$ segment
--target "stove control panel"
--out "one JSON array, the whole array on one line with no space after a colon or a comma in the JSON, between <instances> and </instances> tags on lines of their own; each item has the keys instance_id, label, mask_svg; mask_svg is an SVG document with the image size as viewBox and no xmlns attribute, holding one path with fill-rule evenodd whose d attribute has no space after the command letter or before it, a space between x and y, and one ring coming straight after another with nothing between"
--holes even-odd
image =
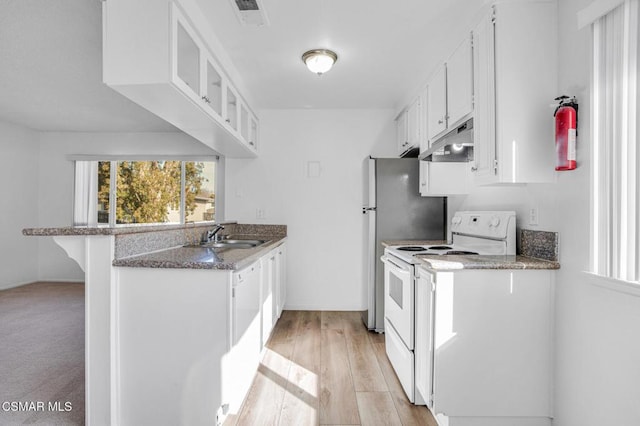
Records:
<instances>
[{"instance_id":1,"label":"stove control panel","mask_svg":"<svg viewBox=\"0 0 640 426\"><path fill-rule=\"evenodd\" d=\"M515 227L516 219L515 212L511 211L463 211L455 213L451 221L451 229L452 233L461 234L478 237L486 237L496 239L502 239L515 238Z\"/></svg>"}]
</instances>

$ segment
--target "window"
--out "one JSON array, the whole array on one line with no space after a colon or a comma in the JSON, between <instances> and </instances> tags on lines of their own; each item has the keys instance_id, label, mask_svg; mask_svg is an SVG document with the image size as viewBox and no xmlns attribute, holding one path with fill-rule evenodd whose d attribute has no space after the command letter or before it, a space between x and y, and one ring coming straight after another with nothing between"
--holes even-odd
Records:
<instances>
[{"instance_id":1,"label":"window","mask_svg":"<svg viewBox=\"0 0 640 426\"><path fill-rule=\"evenodd\" d=\"M615 9L601 13L593 21L593 61L591 109L592 113L592 227L591 256L592 272L598 275L624 281L638 282L640 262L640 185L638 181L640 169L640 154L637 127L640 109L638 105L639 11L638 0L623 0ZM595 7L591 7L591 13L595 14Z\"/></svg>"},{"instance_id":2,"label":"window","mask_svg":"<svg viewBox=\"0 0 640 426\"><path fill-rule=\"evenodd\" d=\"M111 160L107 161L76 161L76 189L74 215L74 224L79 225L119 225L198 222L215 220L216 169L217 161L142 160Z\"/></svg>"}]
</instances>

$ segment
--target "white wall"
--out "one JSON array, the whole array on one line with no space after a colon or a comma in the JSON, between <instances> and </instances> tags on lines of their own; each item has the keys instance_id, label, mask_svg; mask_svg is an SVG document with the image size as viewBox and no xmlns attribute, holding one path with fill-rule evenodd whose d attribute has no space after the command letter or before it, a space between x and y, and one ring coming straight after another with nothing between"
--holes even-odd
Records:
<instances>
[{"instance_id":1,"label":"white wall","mask_svg":"<svg viewBox=\"0 0 640 426\"><path fill-rule=\"evenodd\" d=\"M22 236L21 229L31 227L37 224L38 210L38 170L37 165L38 151L37 136L35 132L18 126L0 121L0 193L0 289L7 288L37 280L38 247L36 238Z\"/></svg>"},{"instance_id":2,"label":"white wall","mask_svg":"<svg viewBox=\"0 0 640 426\"><path fill-rule=\"evenodd\" d=\"M72 225L74 170L72 161L68 159L69 155L83 154L96 155L215 155L214 151L183 133L66 133L45 132L39 134L40 145L39 156L39 201L37 218L29 226L55 227ZM84 280L84 274L74 261L68 258L65 252L53 242L52 238L40 237L38 241L39 262L38 279L43 280L80 281Z\"/></svg>"},{"instance_id":3,"label":"white wall","mask_svg":"<svg viewBox=\"0 0 640 426\"><path fill-rule=\"evenodd\" d=\"M576 12L590 4L592 0L560 0L560 69L559 80L561 93L576 94L580 101L578 161L581 167L573 172L563 173L557 186L559 222L562 233L561 247L562 267L558 275L557 298L557 420L555 424L565 426L640 425L640 338L640 298L589 285L581 271L589 269L589 173L589 130L590 28L576 30Z\"/></svg>"},{"instance_id":4,"label":"white wall","mask_svg":"<svg viewBox=\"0 0 640 426\"><path fill-rule=\"evenodd\" d=\"M262 110L261 115L261 135L260 158L250 160L227 160L227 204L226 217L246 222L280 224L288 225L287 278L287 309L322 309L345 310L366 309L362 273L362 167L366 155L393 156L395 147L395 133L392 110ZM321 175L315 179L306 176L306 166L308 161L318 161L321 167ZM265 219L256 219L256 209L264 209Z\"/></svg>"},{"instance_id":5,"label":"white wall","mask_svg":"<svg viewBox=\"0 0 640 426\"><path fill-rule=\"evenodd\" d=\"M589 270L589 216L590 184L589 126L590 28L577 30L576 12L590 4L592 0L559 0L559 94L576 95L579 102L578 169L568 172L559 172L557 184L513 187L478 188L469 196L456 199L450 204L462 209L515 209L518 215L519 227L560 232L560 253L561 269L557 272L556 289L556 335L555 426L599 426L606 425L627 426L640 425L640 339L640 298L593 286L586 281L583 271ZM530 207L539 207L540 225L536 227L527 225L527 212Z\"/></svg>"}]
</instances>

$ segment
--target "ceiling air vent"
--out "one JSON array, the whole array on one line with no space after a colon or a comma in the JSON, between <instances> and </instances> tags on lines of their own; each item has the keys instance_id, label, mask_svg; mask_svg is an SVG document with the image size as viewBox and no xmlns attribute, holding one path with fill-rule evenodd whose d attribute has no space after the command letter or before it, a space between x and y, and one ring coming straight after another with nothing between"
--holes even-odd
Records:
<instances>
[{"instance_id":1,"label":"ceiling air vent","mask_svg":"<svg viewBox=\"0 0 640 426\"><path fill-rule=\"evenodd\" d=\"M247 26L260 26L269 25L269 21L265 12L262 0L230 0L232 4L232 7L241 24Z\"/></svg>"},{"instance_id":2,"label":"ceiling air vent","mask_svg":"<svg viewBox=\"0 0 640 426\"><path fill-rule=\"evenodd\" d=\"M259 10L259 8L256 0L235 0L238 8L241 12L246 11Z\"/></svg>"}]
</instances>

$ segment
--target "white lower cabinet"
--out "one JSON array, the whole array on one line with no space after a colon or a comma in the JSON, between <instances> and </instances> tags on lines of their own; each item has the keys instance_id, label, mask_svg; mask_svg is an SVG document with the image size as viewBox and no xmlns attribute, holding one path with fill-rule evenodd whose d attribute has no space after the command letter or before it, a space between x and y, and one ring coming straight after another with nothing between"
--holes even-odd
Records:
<instances>
[{"instance_id":1,"label":"white lower cabinet","mask_svg":"<svg viewBox=\"0 0 640 426\"><path fill-rule=\"evenodd\" d=\"M425 268L418 268L416 277L415 300L416 307L415 312L415 347L414 351L415 361L415 387L418 394L416 400L424 402L429 408L433 408L432 391L433 344L433 293L435 289L435 285L431 274Z\"/></svg>"},{"instance_id":2,"label":"white lower cabinet","mask_svg":"<svg viewBox=\"0 0 640 426\"><path fill-rule=\"evenodd\" d=\"M552 410L553 279L553 270L477 270L437 271L420 266L416 283L416 338L415 359L416 389L431 408L440 425L455 426L549 426L553 415Z\"/></svg>"},{"instance_id":3,"label":"white lower cabinet","mask_svg":"<svg viewBox=\"0 0 640 426\"><path fill-rule=\"evenodd\" d=\"M243 269L235 272L234 271L232 281L231 324L232 337L231 346L228 357L228 362L223 370L223 400L232 412L237 412L244 398L250 387L260 359L262 337L261 332L261 307L260 299L261 295L262 269L262 262L258 261Z\"/></svg>"},{"instance_id":4,"label":"white lower cabinet","mask_svg":"<svg viewBox=\"0 0 640 426\"><path fill-rule=\"evenodd\" d=\"M281 244L247 266L237 271L192 269L135 268L125 267L117 268L111 294L113 301L113 359L110 373L114 388L109 411L113 413L112 421L95 420L91 423L127 425L168 424L209 425L223 422L227 415L237 413L251 385L269 336L285 301L284 292L285 273L284 266L285 245Z\"/></svg>"},{"instance_id":5,"label":"white lower cabinet","mask_svg":"<svg viewBox=\"0 0 640 426\"><path fill-rule=\"evenodd\" d=\"M278 319L281 315L286 301L286 244L284 243L277 248L276 263L276 284L275 288L276 292L276 306L275 313Z\"/></svg>"},{"instance_id":6,"label":"white lower cabinet","mask_svg":"<svg viewBox=\"0 0 640 426\"><path fill-rule=\"evenodd\" d=\"M277 319L274 315L275 311L275 304L276 296L275 292L276 282L276 259L277 251L273 250L268 254L262 258L261 262L263 271L260 296L262 332L261 335L261 348L265 346L275 323Z\"/></svg>"},{"instance_id":7,"label":"white lower cabinet","mask_svg":"<svg viewBox=\"0 0 640 426\"><path fill-rule=\"evenodd\" d=\"M261 334L262 338L261 347L264 347L276 323L282 312L286 297L284 261L285 251L285 245L284 243L274 249L261 259L262 269L262 276L260 297L261 311Z\"/></svg>"},{"instance_id":8,"label":"white lower cabinet","mask_svg":"<svg viewBox=\"0 0 640 426\"><path fill-rule=\"evenodd\" d=\"M468 194L471 187L471 167L469 162L442 162L420 161L420 174L419 178L420 186L419 190L421 196L443 196Z\"/></svg>"}]
</instances>

